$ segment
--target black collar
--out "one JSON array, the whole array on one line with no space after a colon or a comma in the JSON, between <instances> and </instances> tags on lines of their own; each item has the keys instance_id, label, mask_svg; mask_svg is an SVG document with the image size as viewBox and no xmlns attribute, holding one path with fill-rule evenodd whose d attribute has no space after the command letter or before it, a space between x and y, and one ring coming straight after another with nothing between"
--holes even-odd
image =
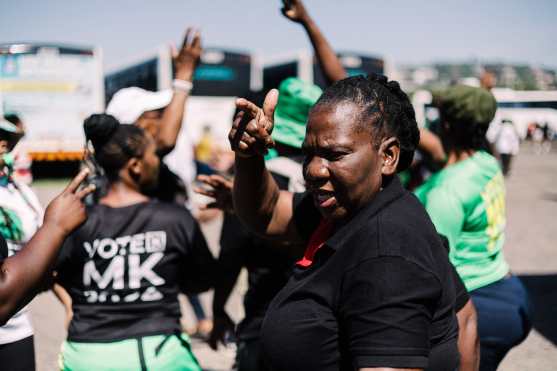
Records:
<instances>
[{"instance_id":1,"label":"black collar","mask_svg":"<svg viewBox=\"0 0 557 371\"><path fill-rule=\"evenodd\" d=\"M373 200L359 210L352 219L335 231L335 233L326 241L325 245L335 250L336 250L341 246L354 234L358 232L361 228L365 226L367 221L372 217L395 200L399 198L404 194L405 190L402 186L397 175L394 175L388 182L381 191L377 194Z\"/></svg>"}]
</instances>

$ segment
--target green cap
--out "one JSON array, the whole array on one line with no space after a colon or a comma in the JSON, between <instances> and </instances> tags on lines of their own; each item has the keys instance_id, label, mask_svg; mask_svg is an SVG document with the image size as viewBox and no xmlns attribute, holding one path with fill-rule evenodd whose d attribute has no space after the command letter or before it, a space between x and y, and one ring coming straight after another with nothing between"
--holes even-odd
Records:
<instances>
[{"instance_id":1,"label":"green cap","mask_svg":"<svg viewBox=\"0 0 557 371\"><path fill-rule=\"evenodd\" d=\"M444 119L450 123L472 123L487 126L493 120L497 108L497 104L495 98L488 90L481 88L462 85L457 85L441 91L433 92L433 103L439 107Z\"/></svg>"},{"instance_id":2,"label":"green cap","mask_svg":"<svg viewBox=\"0 0 557 371\"><path fill-rule=\"evenodd\" d=\"M317 101L323 92L318 86L303 81L297 78L287 78L280 83L279 90L279 97L274 116L274 128L272 133L272 137L275 141L297 148L301 148L305 135L307 118L311 108Z\"/></svg>"}]
</instances>

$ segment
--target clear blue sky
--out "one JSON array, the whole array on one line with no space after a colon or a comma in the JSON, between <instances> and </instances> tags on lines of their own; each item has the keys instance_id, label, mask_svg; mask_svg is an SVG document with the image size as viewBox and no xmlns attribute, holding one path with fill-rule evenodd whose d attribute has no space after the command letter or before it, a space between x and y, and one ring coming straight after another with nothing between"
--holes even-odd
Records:
<instances>
[{"instance_id":1,"label":"clear blue sky","mask_svg":"<svg viewBox=\"0 0 557 371\"><path fill-rule=\"evenodd\" d=\"M523 62L557 68L557 0L444 0L409 1L405 0L376 1L372 0L307 0L306 5L333 45L336 50L353 50L388 56L397 64L478 59L485 61ZM279 0L93 0L2 0L0 15L0 42L19 41L35 41L58 42L99 46L103 48L105 67L110 69L136 57L148 54L164 43L178 42L186 25L201 26L205 45L227 47L256 52L269 56L308 48L309 44L301 28L281 17Z\"/></svg>"}]
</instances>

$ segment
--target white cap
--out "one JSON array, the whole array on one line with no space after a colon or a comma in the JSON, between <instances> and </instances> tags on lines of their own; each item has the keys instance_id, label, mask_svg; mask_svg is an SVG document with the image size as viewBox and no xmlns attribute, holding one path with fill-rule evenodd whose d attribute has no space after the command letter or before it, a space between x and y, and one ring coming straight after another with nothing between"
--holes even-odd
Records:
<instances>
[{"instance_id":1,"label":"white cap","mask_svg":"<svg viewBox=\"0 0 557 371\"><path fill-rule=\"evenodd\" d=\"M112 115L122 124L134 124L144 112L161 109L167 106L171 101L173 93L170 89L156 92L149 91L136 87L130 87L122 89L115 93L106 110L106 113Z\"/></svg>"}]
</instances>

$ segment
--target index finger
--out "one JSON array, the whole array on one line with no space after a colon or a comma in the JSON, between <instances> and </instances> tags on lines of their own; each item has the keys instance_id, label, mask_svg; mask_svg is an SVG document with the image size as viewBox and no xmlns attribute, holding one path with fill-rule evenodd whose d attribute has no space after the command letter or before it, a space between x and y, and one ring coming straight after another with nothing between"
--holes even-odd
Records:
<instances>
[{"instance_id":1,"label":"index finger","mask_svg":"<svg viewBox=\"0 0 557 371\"><path fill-rule=\"evenodd\" d=\"M192 28L190 27L188 27L184 36L182 45L182 49L184 49L188 44L188 40L190 39L190 35L192 31Z\"/></svg>"},{"instance_id":2,"label":"index finger","mask_svg":"<svg viewBox=\"0 0 557 371\"><path fill-rule=\"evenodd\" d=\"M81 184L86 178L90 173L90 171L88 168L84 168L77 176L75 176L62 193L75 193Z\"/></svg>"},{"instance_id":3,"label":"index finger","mask_svg":"<svg viewBox=\"0 0 557 371\"><path fill-rule=\"evenodd\" d=\"M196 30L196 31L193 38L192 45L193 48L197 48L201 47L201 34L199 30Z\"/></svg>"},{"instance_id":4,"label":"index finger","mask_svg":"<svg viewBox=\"0 0 557 371\"><path fill-rule=\"evenodd\" d=\"M236 100L236 107L239 109L244 111L248 113L255 119L260 111L260 108L255 104L246 99L242 98L240 98Z\"/></svg>"}]
</instances>

